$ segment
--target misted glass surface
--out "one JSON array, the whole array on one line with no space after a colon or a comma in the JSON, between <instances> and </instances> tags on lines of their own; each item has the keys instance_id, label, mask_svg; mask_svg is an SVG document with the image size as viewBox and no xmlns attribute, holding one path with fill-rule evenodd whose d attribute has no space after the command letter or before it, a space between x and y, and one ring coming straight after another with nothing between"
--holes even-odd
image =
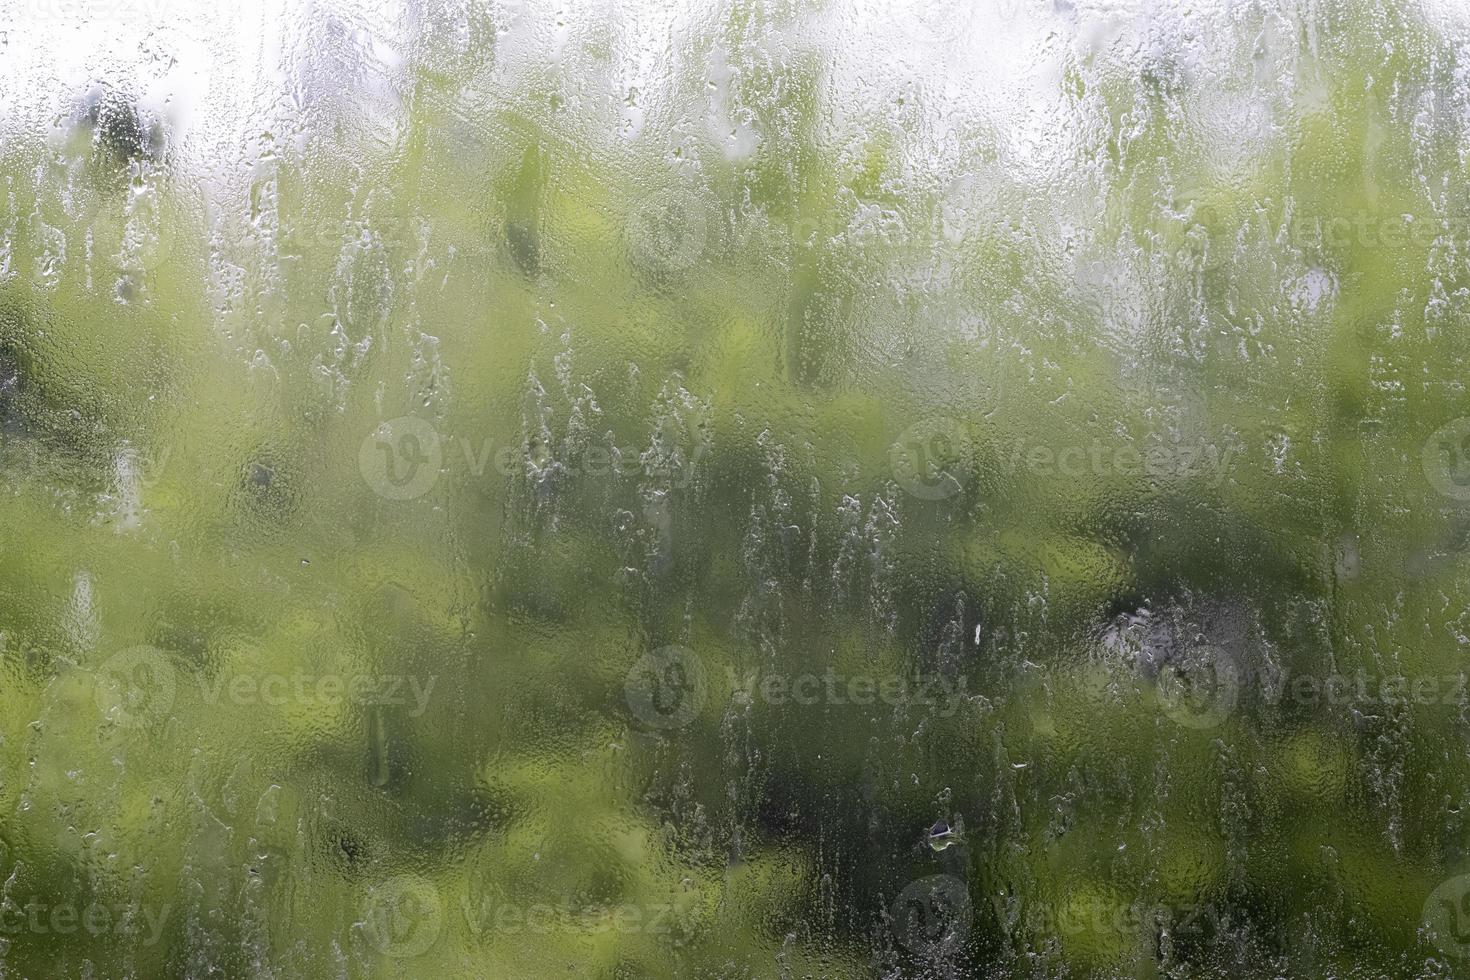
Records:
<instances>
[{"instance_id":1,"label":"misted glass surface","mask_svg":"<svg viewBox=\"0 0 1470 980\"><path fill-rule=\"evenodd\" d=\"M1470 971L1470 10L1451 0L600 0L0 1L0 977L358 978L1457 977Z\"/></svg>"}]
</instances>

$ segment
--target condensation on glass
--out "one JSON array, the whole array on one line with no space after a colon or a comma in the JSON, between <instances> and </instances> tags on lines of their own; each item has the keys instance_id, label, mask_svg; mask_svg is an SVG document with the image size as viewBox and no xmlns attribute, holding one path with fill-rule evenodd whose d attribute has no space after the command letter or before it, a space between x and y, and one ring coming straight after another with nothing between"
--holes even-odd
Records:
<instances>
[{"instance_id":1,"label":"condensation on glass","mask_svg":"<svg viewBox=\"0 0 1470 980\"><path fill-rule=\"evenodd\" d=\"M1470 969L1470 399L1470 17L1450 1L688 0L672 3L0 0L0 973L9 976L433 977L1458 976Z\"/></svg>"}]
</instances>

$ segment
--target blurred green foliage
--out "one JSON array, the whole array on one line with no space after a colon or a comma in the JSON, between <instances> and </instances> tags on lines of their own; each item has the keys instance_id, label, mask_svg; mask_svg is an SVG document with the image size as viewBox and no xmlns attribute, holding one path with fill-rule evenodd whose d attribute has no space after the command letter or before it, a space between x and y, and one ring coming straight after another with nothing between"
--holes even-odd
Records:
<instances>
[{"instance_id":1,"label":"blurred green foliage","mask_svg":"<svg viewBox=\"0 0 1470 980\"><path fill-rule=\"evenodd\" d=\"M895 105L847 89L835 54L793 39L812 10L738 1L679 41L693 53L639 135L609 137L588 93L610 69L589 41L582 79L546 68L497 87L506 36L476 28L457 48L425 26L393 86L401 116L387 130L348 86L308 108L300 136L260 135L223 210L183 176L167 127L115 94L80 108L64 130L0 144L0 543L0 701L0 845L7 969L24 976L1452 976L1456 967L1424 927L1425 901L1443 880L1465 872L1470 763L1463 661L1468 521L1432 434L1465 412L1466 91L1461 41L1413 4L1331 2L1283 12L1244 7L1231 34L1158 51L1068 49L1038 101L1054 140L1028 156L1004 130L959 118L940 138L920 111L945 99L943 72L917 72ZM633 677L671 648L682 672L680 724L641 713ZM133 910L99 929L19 926L27 904ZM392 419L424 423L433 478L405 500L387 476L416 471ZM1432 698L1383 698L1383 678L1435 679ZM1226 700L1187 692L1201 651ZM679 125L719 101L733 132ZM939 907L930 880L962 882L967 908ZM1233 68L1223 75L1183 56L1205 48ZM1340 698L1298 680L1354 677ZM810 704L790 695L796 678L822 679Z\"/></svg>"}]
</instances>

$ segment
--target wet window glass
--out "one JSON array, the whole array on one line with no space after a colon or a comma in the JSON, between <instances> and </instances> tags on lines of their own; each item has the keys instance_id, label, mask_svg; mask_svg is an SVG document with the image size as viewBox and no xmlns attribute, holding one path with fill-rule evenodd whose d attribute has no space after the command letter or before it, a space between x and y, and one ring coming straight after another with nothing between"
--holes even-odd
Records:
<instances>
[{"instance_id":1,"label":"wet window glass","mask_svg":"<svg viewBox=\"0 0 1470 980\"><path fill-rule=\"evenodd\" d=\"M1451 0L645 0L557 3L540 0L0 0L0 975L24 977L1457 977L1470 970L1470 14Z\"/></svg>"}]
</instances>

